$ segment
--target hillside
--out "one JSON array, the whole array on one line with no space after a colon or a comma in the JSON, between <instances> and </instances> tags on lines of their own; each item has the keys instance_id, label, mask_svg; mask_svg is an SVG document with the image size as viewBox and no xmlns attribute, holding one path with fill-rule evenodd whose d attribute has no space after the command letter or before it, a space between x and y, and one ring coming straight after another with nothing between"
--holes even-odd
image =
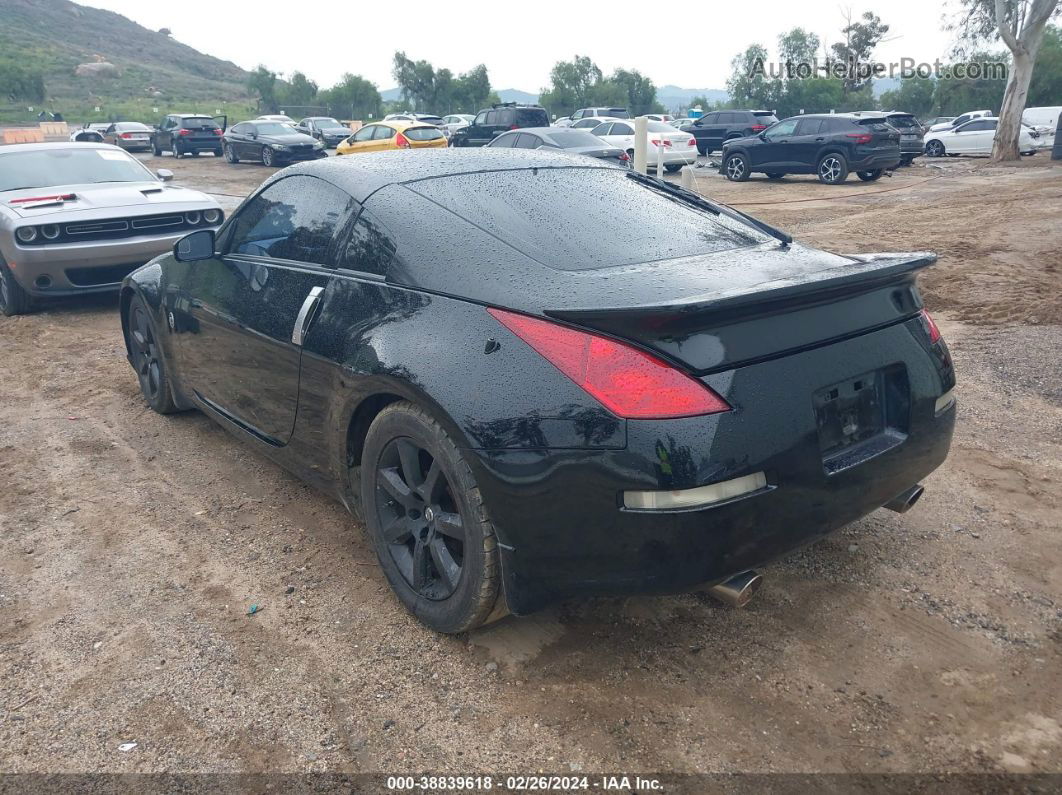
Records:
<instances>
[{"instance_id":1,"label":"hillside","mask_svg":"<svg viewBox=\"0 0 1062 795\"><path fill-rule=\"evenodd\" d=\"M116 13L78 5L67 0L0 0L0 53L6 59L42 69L50 105L84 105L100 100L130 101L154 99L164 103L175 100L243 101L247 98L247 73L232 63L206 55L165 35L147 29ZM77 65L101 60L118 67L118 75L74 75Z\"/></svg>"}]
</instances>

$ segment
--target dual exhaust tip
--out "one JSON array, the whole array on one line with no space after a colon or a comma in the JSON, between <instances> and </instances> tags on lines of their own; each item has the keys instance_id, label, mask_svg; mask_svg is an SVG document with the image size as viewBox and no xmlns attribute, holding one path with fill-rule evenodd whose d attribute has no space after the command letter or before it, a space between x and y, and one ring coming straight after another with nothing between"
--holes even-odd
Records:
<instances>
[{"instance_id":1,"label":"dual exhaust tip","mask_svg":"<svg viewBox=\"0 0 1062 795\"><path fill-rule=\"evenodd\" d=\"M754 571L746 571L735 576L724 582L712 586L707 589L708 594L731 607L739 608L746 606L762 585L763 581L762 575ZM882 506L898 513L905 513L918 502L924 492L924 487L920 483L908 489Z\"/></svg>"}]
</instances>

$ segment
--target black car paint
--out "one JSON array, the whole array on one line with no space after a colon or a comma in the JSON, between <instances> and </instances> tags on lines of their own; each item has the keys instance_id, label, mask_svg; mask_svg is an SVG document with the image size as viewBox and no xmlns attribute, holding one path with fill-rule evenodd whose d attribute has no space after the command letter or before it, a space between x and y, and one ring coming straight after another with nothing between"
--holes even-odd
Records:
<instances>
[{"instance_id":1,"label":"black car paint","mask_svg":"<svg viewBox=\"0 0 1062 795\"><path fill-rule=\"evenodd\" d=\"M461 147L482 147L502 133L509 130L531 127L550 127L548 113L538 105L496 105L489 109L481 110L469 125L454 131L450 139L450 146Z\"/></svg>"},{"instance_id":2,"label":"black car paint","mask_svg":"<svg viewBox=\"0 0 1062 795\"><path fill-rule=\"evenodd\" d=\"M265 127L286 126L279 122L269 121L262 122L248 121L237 124L225 131L222 144L231 148L239 159L263 161L265 147L281 146L281 150L273 149L273 156L278 164L285 164L297 161L317 159L328 155L325 151L317 147L317 140L311 136L298 132L293 128L281 134L259 132Z\"/></svg>"},{"instance_id":3,"label":"black car paint","mask_svg":"<svg viewBox=\"0 0 1062 795\"><path fill-rule=\"evenodd\" d=\"M817 115L810 114L781 120L766 130L755 135L733 139L725 143L721 156L720 173L724 170L727 157L737 153L745 155L748 159L750 172L796 174L814 174L820 160L829 153L839 153L845 156L850 172L867 171L896 168L901 159L900 132L886 125L886 131L871 130L868 125L881 119L868 118L861 120L858 116L839 114ZM857 144L850 135L871 132L872 140L867 144ZM796 125L790 133L784 133L785 126L792 122Z\"/></svg>"},{"instance_id":4,"label":"black car paint","mask_svg":"<svg viewBox=\"0 0 1062 795\"><path fill-rule=\"evenodd\" d=\"M151 142L155 152L170 151L175 155L184 154L196 154L203 151L221 154L221 138L226 122L225 117L218 118L195 114L169 114L152 133Z\"/></svg>"},{"instance_id":5,"label":"black car paint","mask_svg":"<svg viewBox=\"0 0 1062 795\"><path fill-rule=\"evenodd\" d=\"M696 141L699 154L703 155L720 150L726 141L749 136L776 122L777 118L769 111L738 110L710 111L694 120L692 125L683 131L692 133Z\"/></svg>"},{"instance_id":6,"label":"black car paint","mask_svg":"<svg viewBox=\"0 0 1062 795\"><path fill-rule=\"evenodd\" d=\"M386 152L350 167L343 159L293 167L268 179L264 188L289 175L311 175L345 191L352 199L328 265L222 257L190 264L164 255L127 278L122 309L138 293L153 313L181 407L198 407L234 434L357 512L359 442L376 411L393 399L408 399L430 412L465 451L498 533L505 599L518 615L571 595L677 592L763 564L870 512L928 475L947 455L956 411L935 412L935 401L955 384L951 361L942 341L932 345L920 317L914 269L933 261L931 256L860 261L763 239L717 259L741 257L744 267L714 273L711 256L670 263L666 301L650 299L645 269L634 267L597 272L555 270L451 217L410 189L417 181L467 170L612 168L552 151L483 150L475 155L438 150L417 158ZM702 379L734 408L727 413L675 420L626 420L615 417L487 314L489 304L620 334ZM811 397L816 390L873 369L902 367L909 387L903 443L831 475L824 468ZM665 490L689 488L758 471L767 473L767 489L707 508L659 513L625 510L619 497L625 489ZM256 311L234 316L189 289L226 272L273 293ZM333 267L356 220L370 220L388 266L366 259L362 271ZM296 311L313 286L324 287L301 349L290 341ZM206 397L215 388L238 399L224 407ZM238 210L219 232L219 248L240 214ZM609 281L607 305L602 307L603 281ZM833 274L819 290L824 267ZM225 333L208 332L208 319Z\"/></svg>"}]
</instances>

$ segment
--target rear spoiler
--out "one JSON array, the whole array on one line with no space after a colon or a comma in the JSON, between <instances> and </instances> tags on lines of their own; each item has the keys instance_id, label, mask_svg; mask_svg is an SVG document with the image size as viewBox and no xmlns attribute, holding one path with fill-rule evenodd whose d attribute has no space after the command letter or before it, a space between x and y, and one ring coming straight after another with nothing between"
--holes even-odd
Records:
<instances>
[{"instance_id":1,"label":"rear spoiler","mask_svg":"<svg viewBox=\"0 0 1062 795\"><path fill-rule=\"evenodd\" d=\"M744 313L754 304L766 311L774 310L787 303L802 303L809 297L827 300L840 294L864 292L888 282L898 281L934 264L937 260L936 254L926 251L906 253L879 253L847 255L853 263L818 271L799 273L792 277L716 291L707 296L697 296L669 303L598 309L544 310L547 316L574 322L620 316L631 319L664 321L670 319L681 321L686 316L694 315Z\"/></svg>"}]
</instances>

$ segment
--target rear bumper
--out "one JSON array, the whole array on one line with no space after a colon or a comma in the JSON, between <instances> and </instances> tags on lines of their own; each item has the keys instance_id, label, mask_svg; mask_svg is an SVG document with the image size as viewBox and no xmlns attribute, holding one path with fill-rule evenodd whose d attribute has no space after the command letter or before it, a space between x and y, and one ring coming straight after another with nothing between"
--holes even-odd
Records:
<instances>
[{"instance_id":1,"label":"rear bumper","mask_svg":"<svg viewBox=\"0 0 1062 795\"><path fill-rule=\"evenodd\" d=\"M186 137L184 138L174 138L173 146L179 147L182 153L195 151L202 152L209 152L220 151L224 145L221 137L205 139L200 138L196 139Z\"/></svg>"},{"instance_id":2,"label":"rear bumper","mask_svg":"<svg viewBox=\"0 0 1062 795\"><path fill-rule=\"evenodd\" d=\"M862 159L854 159L849 162L849 170L853 172L858 171L871 171L881 169L889 170L895 168L899 163L901 159L901 150L897 149L886 153L875 153L864 156Z\"/></svg>"},{"instance_id":3,"label":"rear bumper","mask_svg":"<svg viewBox=\"0 0 1062 795\"><path fill-rule=\"evenodd\" d=\"M675 151L665 149L662 156L663 165L687 165L695 163L697 159L698 153L696 148L692 148ZM646 157L647 167L655 167L659 160L659 155L655 152L648 152Z\"/></svg>"},{"instance_id":4,"label":"rear bumper","mask_svg":"<svg viewBox=\"0 0 1062 795\"><path fill-rule=\"evenodd\" d=\"M820 538L874 510L932 473L947 457L955 420L954 405L937 415L935 401L954 385L949 359L945 366L919 338L919 323L910 321L832 345L705 378L735 409L727 414L668 421L628 421L625 450L470 451L473 467L501 542L503 576L509 608L516 613L528 613L558 599L584 595L682 592L761 565ZM899 363L905 367L911 395L906 436L900 444L849 468L828 474L822 460L811 394L838 381ZM672 512L633 511L623 507L623 491L685 489L763 472L769 486L755 493L712 506Z\"/></svg>"}]
</instances>

